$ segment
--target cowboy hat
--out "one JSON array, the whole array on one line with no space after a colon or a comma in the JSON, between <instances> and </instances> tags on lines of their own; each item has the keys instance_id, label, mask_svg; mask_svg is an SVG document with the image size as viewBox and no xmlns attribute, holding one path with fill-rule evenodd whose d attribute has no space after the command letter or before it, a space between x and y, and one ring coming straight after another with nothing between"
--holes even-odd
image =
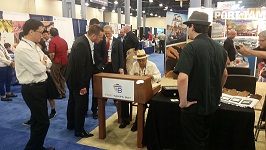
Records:
<instances>
[{"instance_id":1,"label":"cowboy hat","mask_svg":"<svg viewBox=\"0 0 266 150\"><path fill-rule=\"evenodd\" d=\"M195 24L209 26L210 24L210 22L208 22L208 14L204 13L205 12L194 11L191 15L188 20L183 23L184 24Z\"/></svg>"},{"instance_id":2,"label":"cowboy hat","mask_svg":"<svg viewBox=\"0 0 266 150\"><path fill-rule=\"evenodd\" d=\"M150 56L146 54L145 51L146 50L141 49L143 50L138 50L137 53L137 55L134 55L133 58L136 59L143 59L148 57Z\"/></svg>"}]
</instances>

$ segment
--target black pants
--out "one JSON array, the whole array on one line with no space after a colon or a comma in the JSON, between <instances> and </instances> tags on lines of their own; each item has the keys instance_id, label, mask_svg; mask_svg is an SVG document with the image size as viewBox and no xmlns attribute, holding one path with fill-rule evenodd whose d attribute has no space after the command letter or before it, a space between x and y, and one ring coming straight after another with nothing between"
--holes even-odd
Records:
<instances>
[{"instance_id":1,"label":"black pants","mask_svg":"<svg viewBox=\"0 0 266 150\"><path fill-rule=\"evenodd\" d=\"M186 150L209 150L209 134L211 125L212 115L199 115L195 113L187 113L181 112L181 117L180 119L184 137L185 147Z\"/></svg>"},{"instance_id":2,"label":"black pants","mask_svg":"<svg viewBox=\"0 0 266 150\"><path fill-rule=\"evenodd\" d=\"M46 85L44 83L40 83L38 84L26 85L22 85L22 87L21 92L24 100L29 108L31 112L31 121L30 134L30 138L25 148L25 150L38 150L42 149L45 138L50 124L48 116L47 99Z\"/></svg>"},{"instance_id":3,"label":"black pants","mask_svg":"<svg viewBox=\"0 0 266 150\"><path fill-rule=\"evenodd\" d=\"M126 121L130 122L128 121L130 121L129 116L129 102L121 101L121 117L123 122Z\"/></svg>"},{"instance_id":4,"label":"black pants","mask_svg":"<svg viewBox=\"0 0 266 150\"><path fill-rule=\"evenodd\" d=\"M160 40L159 43L159 53L161 53L161 50L164 54L165 52L165 40Z\"/></svg>"},{"instance_id":5,"label":"black pants","mask_svg":"<svg viewBox=\"0 0 266 150\"><path fill-rule=\"evenodd\" d=\"M94 94L93 89L94 91L93 82L93 77L92 79L92 104L91 109L93 113L97 113L98 109L98 101L97 97L94 96ZM96 74L100 73L101 71L95 66L94 65L93 71L93 75ZM88 105L88 101L87 104L87 109L89 106Z\"/></svg>"},{"instance_id":6,"label":"black pants","mask_svg":"<svg viewBox=\"0 0 266 150\"><path fill-rule=\"evenodd\" d=\"M88 108L86 104L88 101L88 93L84 95L80 95L80 90L76 89L72 89L71 87L67 87L69 88L69 97L67 109L67 124L68 128L75 128L75 132L81 132L84 130L85 116Z\"/></svg>"}]
</instances>

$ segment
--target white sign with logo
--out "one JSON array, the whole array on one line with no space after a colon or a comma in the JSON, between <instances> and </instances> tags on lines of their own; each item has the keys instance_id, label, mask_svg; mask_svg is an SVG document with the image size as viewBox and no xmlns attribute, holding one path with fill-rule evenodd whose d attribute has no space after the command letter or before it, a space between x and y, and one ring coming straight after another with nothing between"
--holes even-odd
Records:
<instances>
[{"instance_id":1,"label":"white sign with logo","mask_svg":"<svg viewBox=\"0 0 266 150\"><path fill-rule=\"evenodd\" d=\"M134 81L125 80L121 79L114 79L106 78L102 78L102 96L105 97L109 98L118 99L129 101L134 101Z\"/></svg>"},{"instance_id":2,"label":"white sign with logo","mask_svg":"<svg viewBox=\"0 0 266 150\"><path fill-rule=\"evenodd\" d=\"M232 9L235 5L235 1L229 1L225 2L217 2L217 9Z\"/></svg>"}]
</instances>

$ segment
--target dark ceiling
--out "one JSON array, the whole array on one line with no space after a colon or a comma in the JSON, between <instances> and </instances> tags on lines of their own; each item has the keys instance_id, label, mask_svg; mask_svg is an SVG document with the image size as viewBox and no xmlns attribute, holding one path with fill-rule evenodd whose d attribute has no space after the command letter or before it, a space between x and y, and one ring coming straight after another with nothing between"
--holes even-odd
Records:
<instances>
[{"instance_id":1,"label":"dark ceiling","mask_svg":"<svg viewBox=\"0 0 266 150\"><path fill-rule=\"evenodd\" d=\"M142 0L142 10L146 10L145 11L147 17L155 17L155 15L164 17L165 16L167 11L170 11L171 8L173 11L180 10L188 10L190 0L153 0L153 2L152 3L147 0ZM264 6L266 7L266 0L242 0L242 2L239 6L243 6L246 8L256 8ZM107 9L104 11L110 11L115 10L117 13L117 7L121 7L121 10L124 11L124 0L117 0L118 4L116 6L114 3L115 0L108 0L108 6L104 7ZM137 6L137 0L130 0L130 3L132 16L136 16L137 14L137 10L136 12ZM92 7L101 9L102 7L101 5L90 2L90 0L85 0L89 3L89 7ZM217 2L231 1L233 0L212 0L212 4L216 7ZM80 0L75 0L76 4L80 4ZM201 5L204 6L204 0L202 0ZM164 10L166 6L168 6L168 10ZM180 1L184 1L182 3L182 8L180 3ZM159 4L163 4L163 7L159 6ZM153 16L150 15L152 12Z\"/></svg>"}]
</instances>

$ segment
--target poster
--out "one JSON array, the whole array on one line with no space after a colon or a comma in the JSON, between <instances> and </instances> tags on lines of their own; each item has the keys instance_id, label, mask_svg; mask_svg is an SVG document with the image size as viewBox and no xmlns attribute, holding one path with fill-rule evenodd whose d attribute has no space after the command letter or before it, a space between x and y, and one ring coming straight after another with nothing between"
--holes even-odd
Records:
<instances>
[{"instance_id":1,"label":"poster","mask_svg":"<svg viewBox=\"0 0 266 150\"><path fill-rule=\"evenodd\" d=\"M167 25L166 30L166 34L165 32L166 38L165 61L165 76L168 77L172 77L176 75L173 72L175 66L179 57L179 53L181 52L182 48L183 47L179 45L183 45L186 43L187 35L187 27L183 22L187 21L188 17L188 11L179 11L175 12L167 12L166 17L166 23Z\"/></svg>"},{"instance_id":2,"label":"poster","mask_svg":"<svg viewBox=\"0 0 266 150\"><path fill-rule=\"evenodd\" d=\"M178 12L167 12L166 17L166 22L167 26L166 31L166 46L169 45L174 44L174 45L181 42L185 42L186 41L187 33L187 27L183 22L187 21L187 11L184 11L180 13Z\"/></svg>"}]
</instances>

